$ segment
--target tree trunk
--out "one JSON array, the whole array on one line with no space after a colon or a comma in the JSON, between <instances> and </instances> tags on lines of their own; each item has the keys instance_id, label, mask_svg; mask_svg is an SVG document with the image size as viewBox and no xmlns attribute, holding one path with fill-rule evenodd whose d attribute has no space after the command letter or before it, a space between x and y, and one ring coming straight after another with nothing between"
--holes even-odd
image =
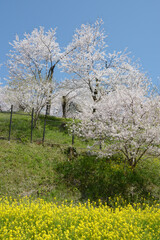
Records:
<instances>
[{"instance_id":1,"label":"tree trunk","mask_svg":"<svg viewBox=\"0 0 160 240\"><path fill-rule=\"evenodd\" d=\"M67 117L67 100L66 96L62 96L62 117L65 118Z\"/></svg>"},{"instance_id":2,"label":"tree trunk","mask_svg":"<svg viewBox=\"0 0 160 240\"><path fill-rule=\"evenodd\" d=\"M99 100L98 97L98 91L99 85L99 81L96 77L96 86L94 90L94 93L92 90L93 95L92 96L93 100L95 103ZM94 106L92 113L94 114L96 112L96 108Z\"/></svg>"},{"instance_id":3,"label":"tree trunk","mask_svg":"<svg viewBox=\"0 0 160 240\"><path fill-rule=\"evenodd\" d=\"M136 159L132 158L130 159L129 160L129 164L132 170L134 170L136 166L137 162Z\"/></svg>"},{"instance_id":4,"label":"tree trunk","mask_svg":"<svg viewBox=\"0 0 160 240\"><path fill-rule=\"evenodd\" d=\"M35 113L33 121L33 128L35 128L37 124L37 121L39 117L39 114L37 113Z\"/></svg>"},{"instance_id":5,"label":"tree trunk","mask_svg":"<svg viewBox=\"0 0 160 240\"><path fill-rule=\"evenodd\" d=\"M46 115L50 115L51 105L51 100L48 100L46 106Z\"/></svg>"},{"instance_id":6,"label":"tree trunk","mask_svg":"<svg viewBox=\"0 0 160 240\"><path fill-rule=\"evenodd\" d=\"M59 61L59 60L52 66L51 66L50 70L49 68L48 77L47 78L50 83L52 83L53 76L55 67L56 65ZM47 102L46 115L50 115L51 105L51 100L52 92L53 90L51 86L50 91L50 95Z\"/></svg>"}]
</instances>

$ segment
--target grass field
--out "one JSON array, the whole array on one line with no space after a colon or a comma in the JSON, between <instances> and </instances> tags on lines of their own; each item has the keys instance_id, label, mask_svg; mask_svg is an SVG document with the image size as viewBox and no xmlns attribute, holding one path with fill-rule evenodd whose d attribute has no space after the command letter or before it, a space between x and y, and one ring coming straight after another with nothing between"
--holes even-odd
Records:
<instances>
[{"instance_id":1,"label":"grass field","mask_svg":"<svg viewBox=\"0 0 160 240\"><path fill-rule=\"evenodd\" d=\"M65 126L65 124L69 124L70 121L71 123L71 119L67 119L59 118L51 116L47 116L46 124L45 129L45 143L59 144L71 146L72 144L72 136L69 132ZM21 115L13 113L12 119L11 132L11 140L16 139L14 140L18 140L21 142L30 142L31 138L31 116L30 116L26 114ZM10 114L8 113L0 113L0 137L3 138L8 139L9 135ZM33 142L41 142L43 138L44 124L44 116L40 116L36 126L33 130ZM83 148L87 148L87 143L81 139L80 139L76 137L74 139L74 143L75 147Z\"/></svg>"},{"instance_id":2,"label":"grass field","mask_svg":"<svg viewBox=\"0 0 160 240\"><path fill-rule=\"evenodd\" d=\"M65 160L63 153L60 148L43 147L42 145L33 144L27 143L25 144L14 142L7 143L9 142L0 139L1 152L0 159L1 163L0 170L0 180L1 178L0 187L0 194L1 196L5 195L14 197L21 196L30 196L48 198L54 198L55 196L60 200L68 199L73 198L73 193L69 191L69 190L61 180L62 180L59 176L56 171L57 163Z\"/></svg>"}]
</instances>

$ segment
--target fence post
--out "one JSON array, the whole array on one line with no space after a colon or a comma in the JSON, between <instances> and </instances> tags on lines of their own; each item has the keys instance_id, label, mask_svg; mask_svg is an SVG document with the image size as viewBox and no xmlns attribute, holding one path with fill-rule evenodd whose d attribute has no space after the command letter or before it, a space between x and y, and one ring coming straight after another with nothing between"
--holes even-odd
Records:
<instances>
[{"instance_id":1,"label":"fence post","mask_svg":"<svg viewBox=\"0 0 160 240\"><path fill-rule=\"evenodd\" d=\"M32 143L33 129L33 124L34 112L34 108L32 108L31 121L31 143Z\"/></svg>"},{"instance_id":2,"label":"fence post","mask_svg":"<svg viewBox=\"0 0 160 240\"><path fill-rule=\"evenodd\" d=\"M45 130L46 122L46 118L48 114L48 104L46 107L46 111L44 119L44 124L43 133L42 144L44 144L45 134Z\"/></svg>"},{"instance_id":3,"label":"fence post","mask_svg":"<svg viewBox=\"0 0 160 240\"><path fill-rule=\"evenodd\" d=\"M75 138L74 134L74 130L73 129L72 136L72 147L74 144L74 138Z\"/></svg>"},{"instance_id":4,"label":"fence post","mask_svg":"<svg viewBox=\"0 0 160 240\"><path fill-rule=\"evenodd\" d=\"M9 130L9 134L8 141L10 141L11 131L12 118L13 110L13 105L11 105L10 119Z\"/></svg>"}]
</instances>

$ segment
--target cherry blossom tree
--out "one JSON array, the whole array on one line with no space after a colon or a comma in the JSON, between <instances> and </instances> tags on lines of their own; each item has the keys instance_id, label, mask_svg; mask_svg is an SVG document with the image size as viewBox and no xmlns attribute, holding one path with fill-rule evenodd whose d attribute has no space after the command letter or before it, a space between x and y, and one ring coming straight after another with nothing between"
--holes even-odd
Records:
<instances>
[{"instance_id":1,"label":"cherry blossom tree","mask_svg":"<svg viewBox=\"0 0 160 240\"><path fill-rule=\"evenodd\" d=\"M116 86L121 84L127 85L132 83L133 85L140 84L146 82L146 78L144 74L140 71L138 64L133 63L129 55L126 51L122 52L115 52L111 53L107 52L108 48L106 41L107 37L102 26L103 23L102 20L98 20L93 24L82 24L80 29L77 29L73 37L73 39L66 49L66 51L70 53L66 55L61 62L63 71L67 72L71 76L69 85L72 89L83 88L89 91L93 101L93 113L96 111L95 106L98 101L100 101L107 92L113 91Z\"/></svg>"},{"instance_id":2,"label":"cherry blossom tree","mask_svg":"<svg viewBox=\"0 0 160 240\"><path fill-rule=\"evenodd\" d=\"M0 85L0 110L3 111L10 111L11 107L12 104L13 106L13 110L16 111L22 110L26 112L31 113L33 108L34 108L34 125L35 127L39 116L42 111L42 109L45 114L46 110L45 106L47 105L49 99L52 102L56 96L56 91L54 94L50 95L50 89L56 89L56 83L52 82L48 82L44 83L44 82L37 83L37 80L28 78L30 79L26 79L26 81L19 82L19 83L15 85L14 84L15 88L6 85L2 87Z\"/></svg>"},{"instance_id":3,"label":"cherry blossom tree","mask_svg":"<svg viewBox=\"0 0 160 240\"><path fill-rule=\"evenodd\" d=\"M50 94L48 100L48 114L50 111L51 96L53 92L53 83L52 85L54 72L56 66L60 60L60 55L61 57L59 45L56 40L56 29L51 29L47 32L45 32L43 27L40 27L40 29L34 29L31 34L25 33L22 40L19 39L18 34L12 44L11 42L12 49L8 55L8 60L7 64L9 72L10 86L14 89L18 88L18 91L22 90L22 94L25 94L25 89L29 81L29 87L33 80L33 86L37 86L34 88L37 89L38 84L42 90L42 84L44 87L43 94L46 90L46 86L49 87Z\"/></svg>"},{"instance_id":4,"label":"cherry blossom tree","mask_svg":"<svg viewBox=\"0 0 160 240\"><path fill-rule=\"evenodd\" d=\"M64 57L62 61L62 66L63 70L71 75L71 84L75 89L84 87L84 89L88 88L92 97L93 101L98 101L100 97L100 90L99 81L103 80L105 69L105 51L104 51L107 46L105 42L105 37L104 32L101 28L102 24L102 21L96 21L96 23L92 25L88 24L84 25L84 23L79 30L77 29L75 34L74 34L72 42L67 46L66 51L70 53Z\"/></svg>"},{"instance_id":5,"label":"cherry blossom tree","mask_svg":"<svg viewBox=\"0 0 160 240\"><path fill-rule=\"evenodd\" d=\"M102 146L102 150L98 153L102 156L108 156L112 155L116 153L122 153L127 163L133 168L135 167L140 160L149 154L158 155L160 154L160 150L159 146L160 142L160 96L148 96L145 88L138 86L136 89L135 87L129 88L123 85L115 87L117 88L113 91L108 93L96 106L97 110L95 114L83 116L82 122L73 126L74 131L80 136L87 138L91 138L95 140L95 144L99 144L101 142ZM91 146L94 147L95 145Z\"/></svg>"},{"instance_id":6,"label":"cherry blossom tree","mask_svg":"<svg viewBox=\"0 0 160 240\"><path fill-rule=\"evenodd\" d=\"M38 83L36 79L30 79L30 78L18 84L15 89L10 87L8 87L8 93L12 93L12 98L9 98L10 102L12 100L13 103L15 103L19 106L19 110L22 110L26 112L31 113L31 112L34 107L34 125L35 127L40 114L43 111L45 114L47 110L46 110L48 102L48 100L51 104L53 100L56 96L56 83L52 82L46 82L42 81ZM55 92L50 93L50 89L55 90Z\"/></svg>"},{"instance_id":7,"label":"cherry blossom tree","mask_svg":"<svg viewBox=\"0 0 160 240\"><path fill-rule=\"evenodd\" d=\"M54 71L57 64L61 62L62 69L72 77L69 80L64 82L60 87L64 89L64 93L62 96L60 101L63 111L63 116L66 116L67 107L71 99L76 98L81 104L85 99L86 101L85 105L92 109L93 114L96 110L96 104L111 91L115 90L117 85L129 85L132 83L133 86L142 85L146 82L146 76L139 70L139 66L133 63L126 52L117 52L109 53L107 52L108 46L105 41L107 37L102 27L103 23L102 20L98 20L93 24L82 24L81 28L76 30L72 41L68 46L63 53L60 53L60 49L55 37L56 31L52 29L47 32L44 32L44 28L36 29L35 28L31 34L24 34L24 37L21 41L17 35L12 44L12 49L8 55L9 58L8 63L10 86L14 91L17 91L21 104L23 103L23 108L29 109L28 104L31 103L30 99L40 96L37 89L39 85L42 93L41 98L45 92L47 97L40 108L38 109L44 108L44 102L48 106L48 113L50 112L51 100L54 96L52 95L57 91L54 76ZM31 93L35 93L33 97L24 97ZM49 87L49 96L45 86ZM85 92L88 97L83 97ZM32 91L31 88L31 82L33 82Z\"/></svg>"}]
</instances>

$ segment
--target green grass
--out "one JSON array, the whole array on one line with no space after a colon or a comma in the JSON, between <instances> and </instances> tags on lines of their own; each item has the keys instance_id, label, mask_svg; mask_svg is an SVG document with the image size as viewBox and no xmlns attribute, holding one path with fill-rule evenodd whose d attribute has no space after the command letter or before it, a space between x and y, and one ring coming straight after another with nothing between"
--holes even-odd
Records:
<instances>
[{"instance_id":1,"label":"green grass","mask_svg":"<svg viewBox=\"0 0 160 240\"><path fill-rule=\"evenodd\" d=\"M75 199L75 200L79 198L80 193L70 188L66 187L65 183L62 179L61 174L58 174L56 170L57 168L57 163L60 163L62 161L67 161L67 156L65 156L60 148L56 147L52 148L47 146L45 148L41 145L27 143L25 144L14 142L8 142L4 140L0 140L0 144L1 148L0 153L0 196L11 196L16 199L19 196L31 196L35 198L40 197L48 200L56 197L60 201L67 199Z\"/></svg>"},{"instance_id":2,"label":"green grass","mask_svg":"<svg viewBox=\"0 0 160 240\"><path fill-rule=\"evenodd\" d=\"M46 143L59 144L71 146L72 144L72 137L68 130L64 125L72 121L70 120L72 119L67 119L59 118L51 116L48 116L47 119L45 129L45 140L44 140ZM27 115L28 114L24 115L13 114L12 118L11 133L11 140L14 139L18 140L22 142L30 142L31 138L31 116ZM0 137L3 138L8 139L9 134L10 114L8 113L0 113ZM38 142L42 141L43 136L44 124L44 116L40 116L36 126L33 130L33 142ZM80 148L86 148L89 141L85 141L81 138L79 138L75 136L74 143L75 147ZM92 140L90 140L90 143L92 143Z\"/></svg>"},{"instance_id":3,"label":"green grass","mask_svg":"<svg viewBox=\"0 0 160 240\"><path fill-rule=\"evenodd\" d=\"M44 123L44 116L41 116L37 123L37 127L33 129L33 143L30 143L31 133L31 116L14 114L12 118L11 137L10 143L7 141L9 133L10 114L5 113L0 113L0 137L7 139L5 140L0 140L0 180L1 178L0 187L0 196L5 196L3 195L11 196L15 198L19 196L31 196L35 198L40 197L48 200L56 197L59 201L63 201L64 199L75 200L79 199L81 194L77 189L68 187L62 177L62 174L57 173L57 164L62 161L66 162L70 158L68 146L72 146L72 136L68 133L68 129L64 126L64 122L69 122L69 119L65 120L65 119L47 116L47 119L45 131L45 139L44 146L42 146L42 142ZM87 143L81 139L75 137L75 147L83 148L87 148ZM80 148L79 152L86 151L81 149Z\"/></svg>"},{"instance_id":4,"label":"green grass","mask_svg":"<svg viewBox=\"0 0 160 240\"><path fill-rule=\"evenodd\" d=\"M47 117L53 121L47 121L46 128L45 142L44 147L41 143L44 122L43 115L39 120L36 127L33 132L33 143L30 143L30 135L31 117L26 115L20 115L14 114L13 119L11 135L11 141L4 140L0 140L0 196L9 196L16 198L26 196L31 196L35 198L39 197L51 202L55 197L60 203L64 200L85 201L89 198L96 201L100 198L103 201L109 201L111 199L109 204L113 205L115 196L122 196L128 202L136 202L141 201L141 197L152 203L154 199L160 201L160 158L149 158L139 163L134 171L124 164L123 160L123 156L115 156L109 159L97 159L96 156L89 156L86 151L78 148L86 148L88 143L77 137L75 139L76 156L71 157L68 146L71 146L71 137L68 133L67 129L63 127L64 118ZM9 115L0 113L0 137L8 138L9 122ZM59 147L58 143L63 145Z\"/></svg>"}]
</instances>

